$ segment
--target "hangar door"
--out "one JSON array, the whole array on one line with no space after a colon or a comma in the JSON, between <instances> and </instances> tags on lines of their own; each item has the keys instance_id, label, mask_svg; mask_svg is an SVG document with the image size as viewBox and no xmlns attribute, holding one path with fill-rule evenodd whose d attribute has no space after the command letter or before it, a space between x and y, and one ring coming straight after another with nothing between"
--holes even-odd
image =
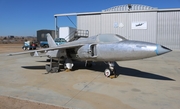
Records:
<instances>
[{"instance_id":1,"label":"hangar door","mask_svg":"<svg viewBox=\"0 0 180 109\"><path fill-rule=\"evenodd\" d=\"M113 14L113 13L111 14L101 14L102 18L101 16L102 20L101 21L101 25L102 31L100 32L105 33L112 33L121 35L127 38L128 38L128 34L127 36L128 31L128 27L129 23L127 19L127 15L129 14L125 13L117 13Z\"/></svg>"},{"instance_id":2,"label":"hangar door","mask_svg":"<svg viewBox=\"0 0 180 109\"><path fill-rule=\"evenodd\" d=\"M133 12L131 13L120 13L102 14L101 17L101 32L104 33L112 33L121 35L129 39L134 40L145 41L152 42L156 43L157 22L157 12Z\"/></svg>"},{"instance_id":3,"label":"hangar door","mask_svg":"<svg viewBox=\"0 0 180 109\"><path fill-rule=\"evenodd\" d=\"M77 16L77 23L78 27L76 28L84 30L89 30L89 36L93 36L101 33L101 27L100 22L101 24L101 18L100 20L101 16L100 14L98 15L81 15Z\"/></svg>"},{"instance_id":4,"label":"hangar door","mask_svg":"<svg viewBox=\"0 0 180 109\"><path fill-rule=\"evenodd\" d=\"M172 11L170 12L158 12L158 34L157 41L158 43L166 46L172 49L180 49L180 11Z\"/></svg>"}]
</instances>

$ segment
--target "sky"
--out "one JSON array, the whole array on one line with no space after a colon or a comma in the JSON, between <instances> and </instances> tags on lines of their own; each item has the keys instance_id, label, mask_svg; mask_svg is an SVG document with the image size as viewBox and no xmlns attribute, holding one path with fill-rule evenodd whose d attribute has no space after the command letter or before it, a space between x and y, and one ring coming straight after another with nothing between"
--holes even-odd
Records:
<instances>
[{"instance_id":1,"label":"sky","mask_svg":"<svg viewBox=\"0 0 180 109\"><path fill-rule=\"evenodd\" d=\"M18 36L36 36L36 31L38 30L45 29L49 29L54 30L55 28L55 23L54 14L72 13L85 12L98 12L108 8L120 5L131 4L138 4L145 5L158 8L159 9L176 8L180 8L180 0L0 0L0 36L7 36L11 35ZM75 27L67 17L58 17L58 26L61 27L69 26L71 27ZM76 17L74 16L69 16L69 17L76 25Z\"/></svg>"}]
</instances>

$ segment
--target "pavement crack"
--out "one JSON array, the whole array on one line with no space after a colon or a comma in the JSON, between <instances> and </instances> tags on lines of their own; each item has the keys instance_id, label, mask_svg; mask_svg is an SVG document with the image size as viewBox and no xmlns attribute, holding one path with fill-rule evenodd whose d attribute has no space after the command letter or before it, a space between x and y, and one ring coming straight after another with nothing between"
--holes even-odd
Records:
<instances>
[{"instance_id":1,"label":"pavement crack","mask_svg":"<svg viewBox=\"0 0 180 109\"><path fill-rule=\"evenodd\" d=\"M100 73L95 77L88 83L78 92L69 100L62 106L65 106L70 102L77 96L87 87L96 79L97 79L97 77L102 73Z\"/></svg>"}]
</instances>

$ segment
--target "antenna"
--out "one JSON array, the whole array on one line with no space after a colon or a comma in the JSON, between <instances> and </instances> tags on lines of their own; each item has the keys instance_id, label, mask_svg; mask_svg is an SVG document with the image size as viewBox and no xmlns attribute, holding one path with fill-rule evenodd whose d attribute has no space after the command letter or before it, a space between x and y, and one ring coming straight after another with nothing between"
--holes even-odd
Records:
<instances>
[{"instance_id":1,"label":"antenna","mask_svg":"<svg viewBox=\"0 0 180 109\"><path fill-rule=\"evenodd\" d=\"M129 12L132 7L132 5L130 4L128 4L128 10Z\"/></svg>"}]
</instances>

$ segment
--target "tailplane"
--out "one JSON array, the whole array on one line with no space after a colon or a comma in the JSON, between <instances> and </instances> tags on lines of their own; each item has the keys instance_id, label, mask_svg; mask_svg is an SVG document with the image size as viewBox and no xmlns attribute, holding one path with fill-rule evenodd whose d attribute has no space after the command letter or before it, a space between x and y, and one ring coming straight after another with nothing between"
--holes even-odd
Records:
<instances>
[{"instance_id":1,"label":"tailplane","mask_svg":"<svg viewBox=\"0 0 180 109\"><path fill-rule=\"evenodd\" d=\"M49 47L56 47L57 46L55 42L49 33L47 34L46 34Z\"/></svg>"}]
</instances>

